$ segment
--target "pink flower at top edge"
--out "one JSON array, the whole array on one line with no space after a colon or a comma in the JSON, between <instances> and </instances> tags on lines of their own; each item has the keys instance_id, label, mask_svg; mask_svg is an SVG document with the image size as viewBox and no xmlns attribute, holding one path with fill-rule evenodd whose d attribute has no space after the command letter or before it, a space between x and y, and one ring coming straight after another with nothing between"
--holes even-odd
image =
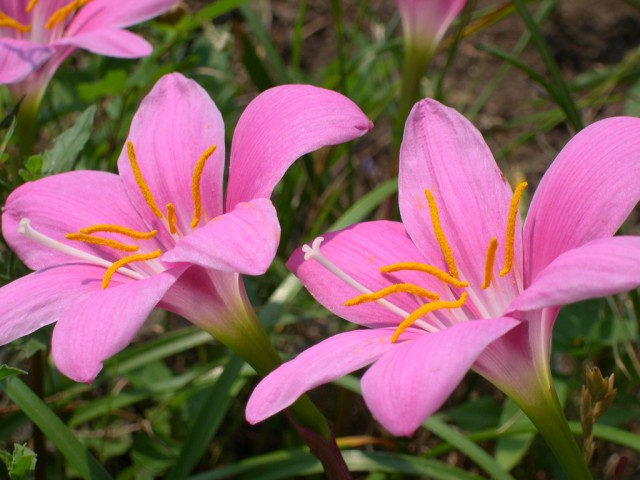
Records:
<instances>
[{"instance_id":1,"label":"pink flower at top edge","mask_svg":"<svg viewBox=\"0 0 640 480\"><path fill-rule=\"evenodd\" d=\"M400 155L399 200L402 222L379 221L362 223L320 238L296 251L287 264L317 300L335 314L367 328L338 334L307 350L266 377L255 389L247 405L247 419L254 424L289 406L303 392L371 364L361 381L364 399L375 417L392 434L409 435L440 407L470 368L480 373L524 407L537 408L542 397L553 390L549 362L552 327L561 305L636 288L640 283L640 237L613 236L640 198L640 118L618 117L600 121L578 133L559 154L536 190L523 228L516 211L525 183L512 192L479 132L461 114L430 99L417 103L407 121Z\"/></svg>"},{"instance_id":2,"label":"pink flower at top edge","mask_svg":"<svg viewBox=\"0 0 640 480\"><path fill-rule=\"evenodd\" d=\"M268 197L290 164L305 153L359 137L370 129L371 123L355 104L338 93L307 85L287 85L270 89L255 98L243 112L233 136L226 202L222 190L225 157L224 126L220 113L204 89L178 73L164 76L141 103L118 161L119 175L93 171L72 171L21 185L9 196L2 214L2 232L9 245L34 273L0 288L0 344L5 344L56 321L52 341L52 358L63 373L76 381L91 382L102 368L102 362L127 346L156 305L177 313L224 341L241 342L254 327L245 311L249 307L240 274L256 275L264 273L276 254L280 231L276 212Z\"/></svg>"},{"instance_id":3,"label":"pink flower at top edge","mask_svg":"<svg viewBox=\"0 0 640 480\"><path fill-rule=\"evenodd\" d=\"M464 7L467 0L396 0L402 23L405 44L420 51L431 52L440 42L449 26Z\"/></svg>"},{"instance_id":4,"label":"pink flower at top edge","mask_svg":"<svg viewBox=\"0 0 640 480\"><path fill-rule=\"evenodd\" d=\"M78 47L94 53L113 57L132 58L147 56L153 49L147 41L124 29L159 15L175 4L177 0L141 0L131 1L109 0L0 0L0 84L20 84L13 87L17 93L41 95L52 76L63 61Z\"/></svg>"}]
</instances>

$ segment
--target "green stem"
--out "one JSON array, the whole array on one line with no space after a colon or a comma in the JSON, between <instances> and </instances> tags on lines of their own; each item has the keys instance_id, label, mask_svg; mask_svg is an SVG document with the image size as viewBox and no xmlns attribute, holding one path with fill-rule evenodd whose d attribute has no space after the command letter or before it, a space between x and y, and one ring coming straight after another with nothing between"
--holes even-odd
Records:
<instances>
[{"instance_id":1,"label":"green stem","mask_svg":"<svg viewBox=\"0 0 640 480\"><path fill-rule=\"evenodd\" d=\"M278 353L271 343L256 314L246 298L242 306L235 311L236 318L231 320L236 327L232 332L226 331L217 331L213 328L207 329L211 334L230 348L247 362L260 376L264 377L281 365L282 361ZM349 479L351 476L333 435L324 417L307 395L303 395L293 404L288 408L288 412L300 434L313 453L322 463L328 479Z\"/></svg>"},{"instance_id":2,"label":"green stem","mask_svg":"<svg viewBox=\"0 0 640 480\"><path fill-rule=\"evenodd\" d=\"M17 120L16 129L18 140L18 156L13 156L11 163L11 173L15 183L19 182L19 170L26 158L30 156L33 152L37 137L37 117L40 105L44 93L44 89L41 93L29 93L24 96L17 113ZM14 100L19 101L20 99L13 95Z\"/></svg>"},{"instance_id":3,"label":"green stem","mask_svg":"<svg viewBox=\"0 0 640 480\"><path fill-rule=\"evenodd\" d=\"M529 400L525 403L518 398L512 398L532 421L560 464L568 479L573 480L587 480L592 478L591 472L585 462L581 451L571 431L554 388L552 387L541 395L541 397L536 403Z\"/></svg>"}]
</instances>

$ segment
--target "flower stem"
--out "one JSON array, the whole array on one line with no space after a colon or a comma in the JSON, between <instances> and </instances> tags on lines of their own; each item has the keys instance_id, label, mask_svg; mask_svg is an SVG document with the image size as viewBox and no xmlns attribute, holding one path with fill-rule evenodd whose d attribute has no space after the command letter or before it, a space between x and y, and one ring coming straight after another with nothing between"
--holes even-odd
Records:
<instances>
[{"instance_id":1,"label":"flower stem","mask_svg":"<svg viewBox=\"0 0 640 480\"><path fill-rule=\"evenodd\" d=\"M292 422L311 451L322 463L327 478L334 480L350 479L351 475L338 447L334 436L325 418L308 396L303 395L287 409ZM270 341L265 331L260 324L257 316L247 299L241 309L236 312L237 317L233 323L237 325L236 332L221 332L209 331L212 335L230 348L247 362L260 376L264 377L282 364L282 360ZM232 334L240 332L241 336L237 337Z\"/></svg>"},{"instance_id":2,"label":"flower stem","mask_svg":"<svg viewBox=\"0 0 640 480\"><path fill-rule=\"evenodd\" d=\"M26 158L32 154L37 137L37 116L44 91L41 93L30 93L22 97L22 100L17 113L17 121L16 128L18 140L18 156L12 157L11 166L11 173L15 183L19 182L19 170ZM16 95L12 96L16 101Z\"/></svg>"},{"instance_id":3,"label":"flower stem","mask_svg":"<svg viewBox=\"0 0 640 480\"><path fill-rule=\"evenodd\" d=\"M557 396L555 389L551 386L541 397L537 402L523 402L521 398L512 398L535 425L538 431L552 451L569 480L587 480L592 478L591 472L585 462L581 451L570 429Z\"/></svg>"}]
</instances>

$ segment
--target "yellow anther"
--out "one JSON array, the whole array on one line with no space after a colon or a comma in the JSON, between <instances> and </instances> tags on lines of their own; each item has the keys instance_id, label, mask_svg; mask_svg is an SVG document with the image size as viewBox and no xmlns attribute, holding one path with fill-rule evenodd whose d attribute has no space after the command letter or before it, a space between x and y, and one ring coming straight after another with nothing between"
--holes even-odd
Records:
<instances>
[{"instance_id":1,"label":"yellow anther","mask_svg":"<svg viewBox=\"0 0 640 480\"><path fill-rule=\"evenodd\" d=\"M166 207L167 215L167 220L169 228L171 234L173 234L177 233L176 222L177 224L177 218L175 212L175 208L173 204L171 203L167 203Z\"/></svg>"},{"instance_id":2,"label":"yellow anther","mask_svg":"<svg viewBox=\"0 0 640 480\"><path fill-rule=\"evenodd\" d=\"M35 6L38 2L38 0L30 0L29 4L27 5L26 10L27 13L31 12L31 11Z\"/></svg>"},{"instance_id":3,"label":"yellow anther","mask_svg":"<svg viewBox=\"0 0 640 480\"><path fill-rule=\"evenodd\" d=\"M136 182L147 204L156 216L161 219L163 217L162 213L158 207L152 194L142 175L136 158L134 148L132 142L127 140L127 153Z\"/></svg>"},{"instance_id":4,"label":"yellow anther","mask_svg":"<svg viewBox=\"0 0 640 480\"><path fill-rule=\"evenodd\" d=\"M385 273L389 273L408 270L413 271L418 271L427 273L452 286L458 288L463 288L469 286L468 282L459 280L439 269L430 265L416 262L401 262L390 265L380 267L380 272Z\"/></svg>"},{"instance_id":5,"label":"yellow anther","mask_svg":"<svg viewBox=\"0 0 640 480\"><path fill-rule=\"evenodd\" d=\"M438 294L412 284L406 284L395 284L372 293L360 295L344 302L344 306L352 306L374 301L378 300L394 293L400 293L398 292L409 293L428 298L432 300L438 300L441 296Z\"/></svg>"},{"instance_id":6,"label":"yellow anther","mask_svg":"<svg viewBox=\"0 0 640 480\"><path fill-rule=\"evenodd\" d=\"M126 265L134 262L150 260L156 258L160 257L162 254L161 250L157 250L147 254L137 254L128 256L121 259L113 263L106 271L103 277L102 286L103 289L106 289L109 285L111 279L118 269Z\"/></svg>"},{"instance_id":7,"label":"yellow anther","mask_svg":"<svg viewBox=\"0 0 640 480\"><path fill-rule=\"evenodd\" d=\"M497 238L495 237L490 240L487 250L486 257L484 272L484 280L481 286L482 289L487 289L491 284L493 276L493 270L494 266L495 254L498 244Z\"/></svg>"},{"instance_id":8,"label":"yellow anther","mask_svg":"<svg viewBox=\"0 0 640 480\"><path fill-rule=\"evenodd\" d=\"M11 28L24 33L28 32L32 29L30 26L24 25L16 20L10 17L1 11L0 12L0 28L2 27Z\"/></svg>"},{"instance_id":9,"label":"yellow anther","mask_svg":"<svg viewBox=\"0 0 640 480\"><path fill-rule=\"evenodd\" d=\"M201 179L204 167L207 160L216 150L216 146L212 144L201 156L198 160L194 169L192 180L192 196L194 204L194 210L193 219L190 227L195 228L198 224L200 220L202 207L201 202L201 191L200 187Z\"/></svg>"},{"instance_id":10,"label":"yellow anther","mask_svg":"<svg viewBox=\"0 0 640 480\"><path fill-rule=\"evenodd\" d=\"M430 191L426 188L425 194L429 207L434 233L448 267L449 273L452 277L458 278L458 271L454 259L453 254L445 235L440 220L437 205L435 199Z\"/></svg>"},{"instance_id":11,"label":"yellow anther","mask_svg":"<svg viewBox=\"0 0 640 480\"><path fill-rule=\"evenodd\" d=\"M90 2L92 0L73 0L68 4L60 8L53 13L45 24L45 27L49 29L53 28L57 24L63 22L67 17L73 13L78 9L84 5Z\"/></svg>"},{"instance_id":12,"label":"yellow anther","mask_svg":"<svg viewBox=\"0 0 640 480\"><path fill-rule=\"evenodd\" d=\"M499 273L500 276L504 276L508 274L512 268L514 256L514 245L516 221L518 212L518 207L522 193L527 186L527 182L522 182L516 187L510 205L508 215L505 239L505 259L503 268Z\"/></svg>"},{"instance_id":13,"label":"yellow anther","mask_svg":"<svg viewBox=\"0 0 640 480\"><path fill-rule=\"evenodd\" d=\"M69 233L64 236L69 240L79 241L87 243L110 247L120 251L133 252L138 251L139 247L134 245L128 245L114 240L97 237L92 236L84 233Z\"/></svg>"},{"instance_id":14,"label":"yellow anther","mask_svg":"<svg viewBox=\"0 0 640 480\"><path fill-rule=\"evenodd\" d=\"M394 333L391 338L391 342L395 343L403 332L423 316L429 313L437 310L457 308L461 307L465 304L467 297L467 293L463 292L457 301L437 301L425 304L418 308L402 321Z\"/></svg>"},{"instance_id":15,"label":"yellow anther","mask_svg":"<svg viewBox=\"0 0 640 480\"><path fill-rule=\"evenodd\" d=\"M157 230L153 230L149 232L142 232L117 225L107 224L97 224L79 230L79 232L84 234L103 233L105 232L121 234L130 238L134 239L147 240L153 238L157 234Z\"/></svg>"}]
</instances>

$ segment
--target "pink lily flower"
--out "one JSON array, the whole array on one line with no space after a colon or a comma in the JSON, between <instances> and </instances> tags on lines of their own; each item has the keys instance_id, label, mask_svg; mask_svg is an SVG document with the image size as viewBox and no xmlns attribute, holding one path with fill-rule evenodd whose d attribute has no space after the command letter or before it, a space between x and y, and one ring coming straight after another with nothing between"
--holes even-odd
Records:
<instances>
[{"instance_id":1,"label":"pink lily flower","mask_svg":"<svg viewBox=\"0 0 640 480\"><path fill-rule=\"evenodd\" d=\"M405 45L409 48L417 50L428 57L441 41L446 31L455 18L465 6L466 0L396 0L401 18Z\"/></svg>"},{"instance_id":2,"label":"pink lily flower","mask_svg":"<svg viewBox=\"0 0 640 480\"><path fill-rule=\"evenodd\" d=\"M280 229L275 210L268 197L293 160L322 146L340 143L360 136L370 129L370 122L355 104L340 94L313 86L291 85L272 88L254 99L243 113L234 132L225 204L222 187L225 160L224 127L221 114L206 92L193 81L175 73L162 78L143 101L132 122L129 135L118 161L119 175L92 171L72 171L22 185L10 195L2 212L3 237L26 265L37 271L0 289L0 344L5 344L54 322L52 357L62 373L79 382L91 382L101 370L102 362L127 346L156 305L181 315L231 347L254 349L252 339L262 331L246 297L241 274L256 275L264 273L276 254Z\"/></svg>"},{"instance_id":3,"label":"pink lily flower","mask_svg":"<svg viewBox=\"0 0 640 480\"><path fill-rule=\"evenodd\" d=\"M313 346L266 377L255 389L245 410L248 421L254 424L289 406L301 393L372 364L362 378L363 398L376 419L394 435L410 435L442 405L470 368L476 371L510 396L537 424L551 431L564 421L553 387L549 363L552 328L561 305L636 288L640 283L640 237L613 236L640 198L640 119L620 117L599 121L577 134L560 153L538 186L523 227L518 216L518 205L525 183L512 190L502 175L480 133L461 114L432 100L418 102L407 120L400 156L399 199L402 222L378 221L362 223L325 235L295 252L287 264L317 300L335 314L366 328L341 333ZM581 455L567 427L559 439L545 437L556 453L572 448L579 464ZM577 466L575 478L585 478L586 467Z\"/></svg>"},{"instance_id":4,"label":"pink lily flower","mask_svg":"<svg viewBox=\"0 0 640 480\"><path fill-rule=\"evenodd\" d=\"M157 16L170 8L177 0L140 0L128 2L113 0L0 0L0 84L14 84L11 91L15 99L27 93L41 97L50 79L62 62L78 47L100 55L125 58L135 58L150 55L152 46L141 37L124 29Z\"/></svg>"}]
</instances>

